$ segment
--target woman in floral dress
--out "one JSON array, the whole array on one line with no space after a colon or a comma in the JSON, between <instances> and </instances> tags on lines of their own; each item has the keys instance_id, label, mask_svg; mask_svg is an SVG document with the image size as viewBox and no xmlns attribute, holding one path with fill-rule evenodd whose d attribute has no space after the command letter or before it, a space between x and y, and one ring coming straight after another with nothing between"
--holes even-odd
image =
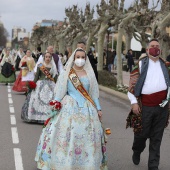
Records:
<instances>
[{"instance_id":1,"label":"woman in floral dress","mask_svg":"<svg viewBox=\"0 0 170 170\"><path fill-rule=\"evenodd\" d=\"M37 148L35 160L37 163L37 168L44 170L107 170L106 157L106 152L104 136L104 132L100 121L102 114L100 105L99 100L99 91L97 82L92 68L88 58L85 52L81 49L76 49L74 53L70 57L67 63L63 72L59 76L55 89L55 100L49 103L57 103L56 105L51 104L52 110L49 111L49 117L48 122L45 128L43 128ZM57 106L58 102L61 102L62 107L60 111L56 110Z\"/></svg>"},{"instance_id":2,"label":"woman in floral dress","mask_svg":"<svg viewBox=\"0 0 170 170\"><path fill-rule=\"evenodd\" d=\"M33 90L30 92L28 92L26 99L22 108L21 115L21 119L22 119L27 122L31 122L44 123L44 122L47 118L47 113L49 110L50 109L49 102L51 100L54 98L54 90L55 84L57 77L58 72L57 71L56 67L51 54L46 52L43 58L43 62L38 65L36 74L34 80L34 81L37 85L35 90Z\"/></svg>"}]
</instances>

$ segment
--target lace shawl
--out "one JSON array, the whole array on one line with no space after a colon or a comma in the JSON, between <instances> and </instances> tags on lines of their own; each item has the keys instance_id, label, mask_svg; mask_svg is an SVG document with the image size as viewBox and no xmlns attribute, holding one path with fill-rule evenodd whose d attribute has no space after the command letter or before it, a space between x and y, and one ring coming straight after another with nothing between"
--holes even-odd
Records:
<instances>
[{"instance_id":1,"label":"lace shawl","mask_svg":"<svg viewBox=\"0 0 170 170\"><path fill-rule=\"evenodd\" d=\"M67 82L69 78L68 77L70 70L74 64L74 58L76 51L80 48L77 48L72 54L69 58L69 59L66 64L63 71L61 73L58 78L58 80L56 84L54 92L55 92L55 97L62 99L65 95L67 92ZM97 81L93 70L91 64L87 55L86 56L86 62L84 66L84 70L86 71L88 79L89 79L90 85L89 94L92 98L94 100L99 98L99 90Z\"/></svg>"}]
</instances>

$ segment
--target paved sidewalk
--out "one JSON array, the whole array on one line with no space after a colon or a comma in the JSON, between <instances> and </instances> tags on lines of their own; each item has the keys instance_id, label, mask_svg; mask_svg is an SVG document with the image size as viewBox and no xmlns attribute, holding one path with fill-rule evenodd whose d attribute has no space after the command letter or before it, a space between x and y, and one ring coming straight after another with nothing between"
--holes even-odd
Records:
<instances>
[{"instance_id":1,"label":"paved sidewalk","mask_svg":"<svg viewBox=\"0 0 170 170\"><path fill-rule=\"evenodd\" d=\"M116 91L107 87L100 85L99 84L99 89L102 91L111 95L113 95L120 98L124 100L129 100L126 94L122 93L123 92Z\"/></svg>"},{"instance_id":2,"label":"paved sidewalk","mask_svg":"<svg viewBox=\"0 0 170 170\"><path fill-rule=\"evenodd\" d=\"M123 71L123 84L125 85L129 85L130 72ZM112 71L112 74L113 72L116 78L117 76L117 71Z\"/></svg>"}]
</instances>

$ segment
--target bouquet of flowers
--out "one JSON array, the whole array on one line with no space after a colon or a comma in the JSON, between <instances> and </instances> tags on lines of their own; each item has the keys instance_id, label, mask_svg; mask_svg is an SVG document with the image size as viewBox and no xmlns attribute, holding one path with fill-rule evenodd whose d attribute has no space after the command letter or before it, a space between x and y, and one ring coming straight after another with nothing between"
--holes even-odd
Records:
<instances>
[{"instance_id":1,"label":"bouquet of flowers","mask_svg":"<svg viewBox=\"0 0 170 170\"><path fill-rule=\"evenodd\" d=\"M21 68L26 68L27 67L27 63L26 62L22 62Z\"/></svg>"},{"instance_id":2,"label":"bouquet of flowers","mask_svg":"<svg viewBox=\"0 0 170 170\"><path fill-rule=\"evenodd\" d=\"M36 87L36 83L33 81L28 81L27 83L29 84L27 84L29 89L35 89Z\"/></svg>"},{"instance_id":3,"label":"bouquet of flowers","mask_svg":"<svg viewBox=\"0 0 170 170\"><path fill-rule=\"evenodd\" d=\"M52 106L52 110L58 110L58 112L61 108L61 103L55 100L51 100L49 103L50 106Z\"/></svg>"},{"instance_id":4,"label":"bouquet of flowers","mask_svg":"<svg viewBox=\"0 0 170 170\"><path fill-rule=\"evenodd\" d=\"M46 127L46 126L52 117L56 115L61 108L62 107L61 103L55 100L51 100L49 103L50 107L51 105L51 110L49 112L49 117L44 123L43 128Z\"/></svg>"},{"instance_id":5,"label":"bouquet of flowers","mask_svg":"<svg viewBox=\"0 0 170 170\"><path fill-rule=\"evenodd\" d=\"M28 81L26 84L28 90L27 93L28 93L35 89L36 87L36 83L33 81Z\"/></svg>"}]
</instances>

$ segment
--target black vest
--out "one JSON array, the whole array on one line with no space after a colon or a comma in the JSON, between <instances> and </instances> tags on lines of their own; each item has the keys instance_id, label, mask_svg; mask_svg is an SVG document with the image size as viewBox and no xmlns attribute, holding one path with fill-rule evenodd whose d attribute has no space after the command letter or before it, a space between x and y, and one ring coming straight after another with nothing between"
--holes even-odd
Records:
<instances>
[{"instance_id":1,"label":"black vest","mask_svg":"<svg viewBox=\"0 0 170 170\"><path fill-rule=\"evenodd\" d=\"M135 86L134 91L134 95L137 97L141 95L141 92L143 87L144 81L145 81L148 69L149 62L149 58L148 56L142 59L141 60L142 63L141 68L141 72L138 80ZM170 87L170 79L168 69L165 64L163 60L159 59L160 63L164 76L167 87L167 88ZM139 69L140 71L140 68Z\"/></svg>"}]
</instances>

